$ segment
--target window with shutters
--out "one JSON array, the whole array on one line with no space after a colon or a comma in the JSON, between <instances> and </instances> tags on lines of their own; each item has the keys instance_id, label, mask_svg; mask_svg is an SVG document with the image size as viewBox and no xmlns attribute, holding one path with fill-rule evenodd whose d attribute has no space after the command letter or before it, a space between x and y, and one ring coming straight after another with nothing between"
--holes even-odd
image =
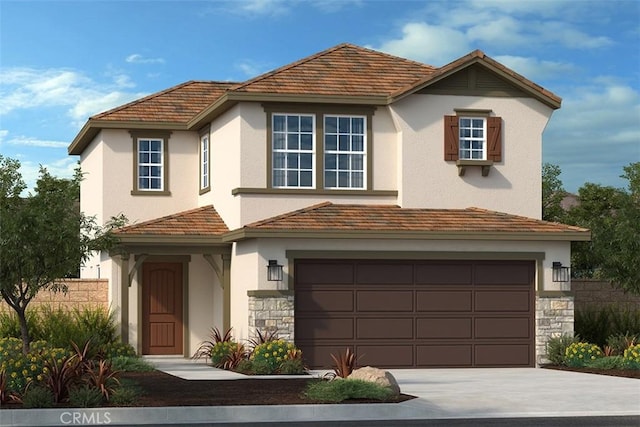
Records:
<instances>
[{"instance_id":1,"label":"window with shutters","mask_svg":"<svg viewBox=\"0 0 640 427\"><path fill-rule=\"evenodd\" d=\"M493 163L502 161L502 118L494 116L490 116L491 112L487 110L456 110L457 116L444 116L444 157L446 161L455 161L459 169L459 175L464 175L466 166L482 166L482 175L487 176Z\"/></svg>"}]
</instances>

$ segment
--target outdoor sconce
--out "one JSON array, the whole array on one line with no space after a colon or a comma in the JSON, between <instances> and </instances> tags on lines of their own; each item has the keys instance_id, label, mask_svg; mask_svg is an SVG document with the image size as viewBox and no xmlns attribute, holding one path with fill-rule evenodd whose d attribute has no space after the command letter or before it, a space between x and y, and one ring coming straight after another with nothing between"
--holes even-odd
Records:
<instances>
[{"instance_id":1,"label":"outdoor sconce","mask_svg":"<svg viewBox=\"0 0 640 427\"><path fill-rule=\"evenodd\" d=\"M267 281L283 281L283 266L278 264L277 260L269 260L267 267L268 276Z\"/></svg>"},{"instance_id":2,"label":"outdoor sconce","mask_svg":"<svg viewBox=\"0 0 640 427\"><path fill-rule=\"evenodd\" d=\"M570 267L563 266L561 262L552 262L552 282L568 282L570 275Z\"/></svg>"}]
</instances>

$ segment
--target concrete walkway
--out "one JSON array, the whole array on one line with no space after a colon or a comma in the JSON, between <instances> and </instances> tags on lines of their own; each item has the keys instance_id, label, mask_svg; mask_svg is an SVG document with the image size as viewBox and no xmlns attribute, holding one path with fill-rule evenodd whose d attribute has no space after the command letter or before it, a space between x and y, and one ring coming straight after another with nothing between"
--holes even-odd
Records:
<instances>
[{"instance_id":1,"label":"concrete walkway","mask_svg":"<svg viewBox=\"0 0 640 427\"><path fill-rule=\"evenodd\" d=\"M391 370L404 394L416 395L417 399L396 404L258 406L212 407L130 408L21 410L0 410L0 426L26 426L100 424L145 424L150 425L200 423L219 423L363 420L412 420L543 417L598 416L640 416L640 380L542 369L492 369L477 369ZM173 358L151 358L151 362L160 370L187 379L235 379L240 381L247 376L209 367L202 362ZM314 371L311 375L321 375L323 371Z\"/></svg>"}]
</instances>

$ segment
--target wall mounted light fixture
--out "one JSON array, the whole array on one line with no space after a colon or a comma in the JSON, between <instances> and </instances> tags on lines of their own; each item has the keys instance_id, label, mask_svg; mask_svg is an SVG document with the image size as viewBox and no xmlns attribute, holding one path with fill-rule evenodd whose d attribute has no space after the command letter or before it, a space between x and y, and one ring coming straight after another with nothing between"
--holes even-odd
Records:
<instances>
[{"instance_id":1,"label":"wall mounted light fixture","mask_svg":"<svg viewBox=\"0 0 640 427\"><path fill-rule=\"evenodd\" d=\"M278 264L277 260L269 260L267 267L267 281L283 281L283 266Z\"/></svg>"},{"instance_id":2,"label":"wall mounted light fixture","mask_svg":"<svg viewBox=\"0 0 640 427\"><path fill-rule=\"evenodd\" d=\"M552 282L568 282L570 277L570 267L566 266L563 266L561 262L552 262Z\"/></svg>"}]
</instances>

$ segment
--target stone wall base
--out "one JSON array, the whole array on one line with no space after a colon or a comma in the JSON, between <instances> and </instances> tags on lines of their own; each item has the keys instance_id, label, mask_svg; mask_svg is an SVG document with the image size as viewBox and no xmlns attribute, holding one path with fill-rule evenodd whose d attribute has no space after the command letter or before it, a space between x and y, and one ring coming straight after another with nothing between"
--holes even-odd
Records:
<instances>
[{"instance_id":1,"label":"stone wall base","mask_svg":"<svg viewBox=\"0 0 640 427\"><path fill-rule=\"evenodd\" d=\"M536 365L550 363L547 357L546 348L547 341L551 338L567 335L573 336L574 332L574 297L564 295L555 297L544 297L536 296Z\"/></svg>"},{"instance_id":2,"label":"stone wall base","mask_svg":"<svg viewBox=\"0 0 640 427\"><path fill-rule=\"evenodd\" d=\"M257 332L266 333L277 332L278 338L293 342L294 338L294 295L292 291L249 291L249 328L250 338L257 338Z\"/></svg>"}]
</instances>

